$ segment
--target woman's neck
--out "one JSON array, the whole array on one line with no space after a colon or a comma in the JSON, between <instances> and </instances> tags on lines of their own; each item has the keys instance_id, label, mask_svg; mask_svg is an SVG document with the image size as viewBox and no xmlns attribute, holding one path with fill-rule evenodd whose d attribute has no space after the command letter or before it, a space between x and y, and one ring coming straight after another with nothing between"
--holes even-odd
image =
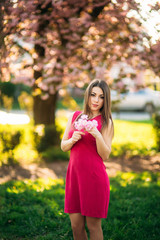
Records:
<instances>
[{"instance_id":1,"label":"woman's neck","mask_svg":"<svg viewBox=\"0 0 160 240\"><path fill-rule=\"evenodd\" d=\"M101 114L100 112L93 112L90 114L90 118L93 118Z\"/></svg>"}]
</instances>

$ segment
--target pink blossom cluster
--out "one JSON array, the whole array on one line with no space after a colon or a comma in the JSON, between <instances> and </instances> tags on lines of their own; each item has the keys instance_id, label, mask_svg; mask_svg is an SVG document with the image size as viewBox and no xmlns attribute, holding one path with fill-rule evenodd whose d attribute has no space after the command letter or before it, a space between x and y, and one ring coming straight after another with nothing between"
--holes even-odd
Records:
<instances>
[{"instance_id":1,"label":"pink blossom cluster","mask_svg":"<svg viewBox=\"0 0 160 240\"><path fill-rule=\"evenodd\" d=\"M88 120L88 116L84 114L77 120L79 121L76 121L74 125L75 125L75 128L80 131L80 130L84 130L89 131L94 127L97 127L98 125L97 121L95 120Z\"/></svg>"}]
</instances>

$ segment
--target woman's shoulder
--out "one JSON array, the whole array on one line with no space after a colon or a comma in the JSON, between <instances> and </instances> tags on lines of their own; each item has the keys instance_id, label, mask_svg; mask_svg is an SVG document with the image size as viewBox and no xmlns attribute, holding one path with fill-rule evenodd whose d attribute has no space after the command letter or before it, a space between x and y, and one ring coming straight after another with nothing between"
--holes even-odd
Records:
<instances>
[{"instance_id":1,"label":"woman's shoulder","mask_svg":"<svg viewBox=\"0 0 160 240\"><path fill-rule=\"evenodd\" d=\"M72 118L72 122L77 118L80 113L81 115L81 111L74 111L76 112L72 112L69 117L71 120Z\"/></svg>"},{"instance_id":2,"label":"woman's shoulder","mask_svg":"<svg viewBox=\"0 0 160 240\"><path fill-rule=\"evenodd\" d=\"M109 120L108 124L105 124L103 128L103 132L113 132L114 130L114 128L113 121L110 117Z\"/></svg>"},{"instance_id":3,"label":"woman's shoulder","mask_svg":"<svg viewBox=\"0 0 160 240\"><path fill-rule=\"evenodd\" d=\"M73 113L78 115L83 112L81 111L76 111Z\"/></svg>"}]
</instances>

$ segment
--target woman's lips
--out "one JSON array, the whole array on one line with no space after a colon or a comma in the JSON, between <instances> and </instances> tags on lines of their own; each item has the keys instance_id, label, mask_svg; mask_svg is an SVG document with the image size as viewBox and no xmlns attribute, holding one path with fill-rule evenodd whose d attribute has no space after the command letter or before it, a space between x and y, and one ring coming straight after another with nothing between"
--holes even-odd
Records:
<instances>
[{"instance_id":1,"label":"woman's lips","mask_svg":"<svg viewBox=\"0 0 160 240\"><path fill-rule=\"evenodd\" d=\"M96 104L92 104L93 107L98 107L98 105Z\"/></svg>"}]
</instances>

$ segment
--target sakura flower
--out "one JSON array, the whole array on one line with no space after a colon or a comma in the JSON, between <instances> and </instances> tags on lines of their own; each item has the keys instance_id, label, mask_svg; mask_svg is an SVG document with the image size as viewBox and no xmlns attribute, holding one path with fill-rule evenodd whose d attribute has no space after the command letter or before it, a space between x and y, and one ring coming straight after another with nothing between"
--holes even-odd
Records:
<instances>
[{"instance_id":1,"label":"sakura flower","mask_svg":"<svg viewBox=\"0 0 160 240\"><path fill-rule=\"evenodd\" d=\"M88 116L87 115L83 115L77 120L79 121L76 121L74 125L77 130L79 131L83 130L82 131L84 130L89 131L94 127L97 127L98 125L98 124L96 120L92 120L91 122L91 120L87 120L88 118Z\"/></svg>"},{"instance_id":2,"label":"sakura flower","mask_svg":"<svg viewBox=\"0 0 160 240\"><path fill-rule=\"evenodd\" d=\"M93 128L93 122L91 121L87 121L86 126L85 124L85 128L88 132L89 131Z\"/></svg>"},{"instance_id":3,"label":"sakura flower","mask_svg":"<svg viewBox=\"0 0 160 240\"><path fill-rule=\"evenodd\" d=\"M87 120L88 118L88 116L84 114L81 116L81 119L83 119Z\"/></svg>"},{"instance_id":4,"label":"sakura flower","mask_svg":"<svg viewBox=\"0 0 160 240\"><path fill-rule=\"evenodd\" d=\"M84 120L80 118L79 120L75 122L75 127L77 130L81 130L85 128L85 123L86 125L87 120Z\"/></svg>"},{"instance_id":5,"label":"sakura flower","mask_svg":"<svg viewBox=\"0 0 160 240\"><path fill-rule=\"evenodd\" d=\"M92 120L93 126L93 127L97 127L98 125L97 121L96 120Z\"/></svg>"}]
</instances>

